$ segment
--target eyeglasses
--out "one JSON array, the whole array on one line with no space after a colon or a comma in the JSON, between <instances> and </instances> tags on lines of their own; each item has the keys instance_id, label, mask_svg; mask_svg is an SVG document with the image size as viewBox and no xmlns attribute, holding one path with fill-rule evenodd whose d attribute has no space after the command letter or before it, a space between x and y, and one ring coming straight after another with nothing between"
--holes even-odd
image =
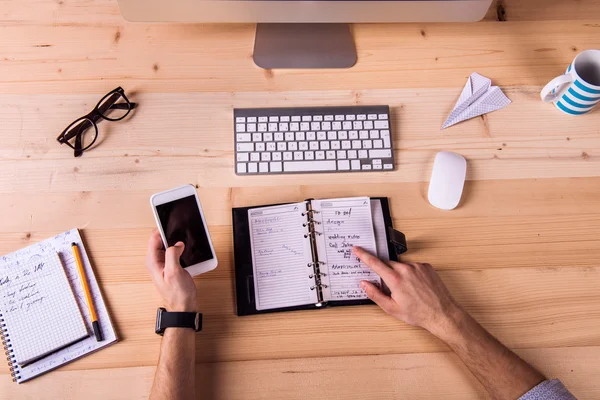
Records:
<instances>
[{"instance_id":1,"label":"eyeglasses","mask_svg":"<svg viewBox=\"0 0 600 400\"><path fill-rule=\"evenodd\" d=\"M93 146L98 137L98 132L97 121L104 119L110 121L118 121L124 119L133 109L137 107L136 103L130 102L126 96L122 87L118 87L107 94L101 99L90 113L74 121L57 137L57 141L62 144L66 144L74 150L74 156L78 157Z\"/></svg>"}]
</instances>

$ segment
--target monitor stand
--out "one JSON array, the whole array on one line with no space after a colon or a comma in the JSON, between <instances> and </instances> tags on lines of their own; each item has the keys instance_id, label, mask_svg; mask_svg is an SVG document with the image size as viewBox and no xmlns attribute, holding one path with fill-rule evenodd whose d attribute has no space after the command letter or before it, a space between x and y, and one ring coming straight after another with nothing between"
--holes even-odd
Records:
<instances>
[{"instance_id":1,"label":"monitor stand","mask_svg":"<svg viewBox=\"0 0 600 400\"><path fill-rule=\"evenodd\" d=\"M350 68L357 62L357 55L349 24L310 23L310 24L293 23L261 24L257 25L253 60L259 67L267 69L284 68Z\"/></svg>"}]
</instances>

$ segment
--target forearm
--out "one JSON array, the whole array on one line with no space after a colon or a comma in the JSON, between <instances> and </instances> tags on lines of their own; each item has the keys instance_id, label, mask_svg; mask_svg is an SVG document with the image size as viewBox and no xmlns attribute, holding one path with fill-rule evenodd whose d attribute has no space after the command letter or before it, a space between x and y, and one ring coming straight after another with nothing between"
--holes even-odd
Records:
<instances>
[{"instance_id":1,"label":"forearm","mask_svg":"<svg viewBox=\"0 0 600 400\"><path fill-rule=\"evenodd\" d=\"M507 348L488 332L467 313L458 307L450 311L438 328L431 332L445 342L458 356L482 384L492 397L499 400L515 400L545 379L543 375Z\"/></svg>"},{"instance_id":2,"label":"forearm","mask_svg":"<svg viewBox=\"0 0 600 400\"><path fill-rule=\"evenodd\" d=\"M195 399L195 333L192 329L184 328L168 328L165 332L162 340L158 366L156 372L150 396L150 400L191 399Z\"/></svg>"}]
</instances>

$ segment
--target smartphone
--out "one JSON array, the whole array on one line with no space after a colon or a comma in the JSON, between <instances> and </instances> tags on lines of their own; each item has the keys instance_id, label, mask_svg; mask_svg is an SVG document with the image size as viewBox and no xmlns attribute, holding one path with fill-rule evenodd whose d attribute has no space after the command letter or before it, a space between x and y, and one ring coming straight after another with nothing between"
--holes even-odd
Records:
<instances>
[{"instance_id":1,"label":"smartphone","mask_svg":"<svg viewBox=\"0 0 600 400\"><path fill-rule=\"evenodd\" d=\"M216 268L218 263L203 212L195 186L191 185L186 185L152 195L150 201L154 214L165 248L172 246L180 241L186 245L180 260L181 266L192 276L207 272Z\"/></svg>"}]
</instances>

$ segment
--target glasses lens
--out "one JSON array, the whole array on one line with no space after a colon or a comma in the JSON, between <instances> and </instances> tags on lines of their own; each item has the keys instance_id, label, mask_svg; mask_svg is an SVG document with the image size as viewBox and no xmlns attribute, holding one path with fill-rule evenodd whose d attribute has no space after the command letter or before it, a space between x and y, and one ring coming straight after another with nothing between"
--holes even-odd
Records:
<instances>
[{"instance_id":1,"label":"glasses lens","mask_svg":"<svg viewBox=\"0 0 600 400\"><path fill-rule=\"evenodd\" d=\"M95 126L90 119L85 118L76 121L71 125L65 134L68 144L73 148L77 150L85 150L93 144L97 136L97 131Z\"/></svg>"},{"instance_id":2,"label":"glasses lens","mask_svg":"<svg viewBox=\"0 0 600 400\"><path fill-rule=\"evenodd\" d=\"M129 113L130 109L130 104L121 93L116 92L106 95L101 101L98 106L98 110L103 117L109 120L119 120L125 117Z\"/></svg>"}]
</instances>

